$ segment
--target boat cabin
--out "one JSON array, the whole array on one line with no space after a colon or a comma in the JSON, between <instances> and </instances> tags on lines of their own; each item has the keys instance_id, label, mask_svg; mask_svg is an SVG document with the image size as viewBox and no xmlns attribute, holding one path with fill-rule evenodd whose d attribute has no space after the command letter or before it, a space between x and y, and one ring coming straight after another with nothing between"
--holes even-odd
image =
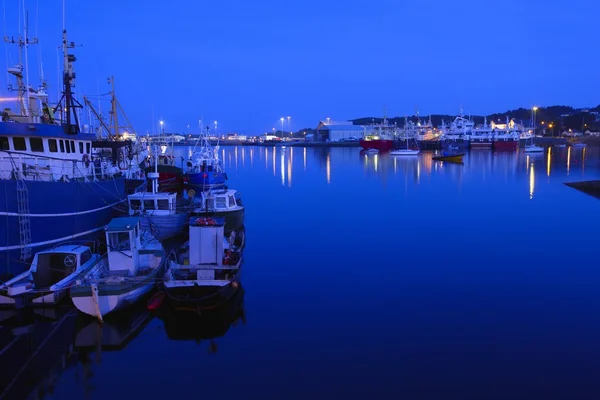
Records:
<instances>
[{"instance_id":1,"label":"boat cabin","mask_svg":"<svg viewBox=\"0 0 600 400\"><path fill-rule=\"evenodd\" d=\"M16 163L17 169L22 170L23 178L32 180L55 181L66 178L68 179L85 177L94 174L100 165L94 165L92 158L92 143L95 138L94 134L66 134L61 126L50 124L32 124L9 122L1 122L0 127L0 170L3 174L13 170Z\"/></svg>"},{"instance_id":2,"label":"boat cabin","mask_svg":"<svg viewBox=\"0 0 600 400\"><path fill-rule=\"evenodd\" d=\"M83 269L82 266L86 266L94 257L90 248L86 246L78 245L62 245L49 250L36 253L31 265L30 272L36 288L47 288L59 282L73 273Z\"/></svg>"},{"instance_id":3,"label":"boat cabin","mask_svg":"<svg viewBox=\"0 0 600 400\"><path fill-rule=\"evenodd\" d=\"M242 208L241 194L235 190L213 190L215 191L202 192L201 197L201 211L216 212L236 210Z\"/></svg>"},{"instance_id":4,"label":"boat cabin","mask_svg":"<svg viewBox=\"0 0 600 400\"><path fill-rule=\"evenodd\" d=\"M135 276L138 272L140 263L139 256L139 249L141 248L140 217L120 217L113 218L105 228L106 239L108 254L108 261L110 274L115 275Z\"/></svg>"},{"instance_id":5,"label":"boat cabin","mask_svg":"<svg viewBox=\"0 0 600 400\"><path fill-rule=\"evenodd\" d=\"M224 230L225 222L224 218L202 218L192 217L189 221L189 263L192 265L204 265L208 264L217 265L221 265L223 261L224 247Z\"/></svg>"},{"instance_id":6,"label":"boat cabin","mask_svg":"<svg viewBox=\"0 0 600 400\"><path fill-rule=\"evenodd\" d=\"M158 193L141 192L128 195L129 214L130 216L139 215L144 213L158 216L162 215L166 216L175 214L177 210L177 193L157 192Z\"/></svg>"}]
</instances>

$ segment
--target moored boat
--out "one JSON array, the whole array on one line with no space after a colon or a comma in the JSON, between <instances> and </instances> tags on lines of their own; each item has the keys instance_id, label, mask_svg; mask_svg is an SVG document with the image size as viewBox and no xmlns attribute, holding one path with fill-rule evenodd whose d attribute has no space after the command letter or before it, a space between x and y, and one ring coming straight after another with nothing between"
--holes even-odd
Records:
<instances>
[{"instance_id":1,"label":"moored boat","mask_svg":"<svg viewBox=\"0 0 600 400\"><path fill-rule=\"evenodd\" d=\"M393 141L391 137L387 135L383 134L375 134L373 135L367 135L361 139L360 139L359 143L362 148L366 150L374 149L382 152L389 151L393 146Z\"/></svg>"},{"instance_id":2,"label":"moored boat","mask_svg":"<svg viewBox=\"0 0 600 400\"><path fill-rule=\"evenodd\" d=\"M202 192L197 202L195 201L196 208L192 211L192 215L204 217L215 217L224 218L225 224L225 233L241 228L244 223L244 207L242 204L241 194L236 190L232 189L215 190Z\"/></svg>"},{"instance_id":3,"label":"moored boat","mask_svg":"<svg viewBox=\"0 0 600 400\"><path fill-rule=\"evenodd\" d=\"M36 253L29 270L18 275L0 286L0 307L14 307L19 308L28 304L36 306L55 305L68 294L70 287L76 280L93 268L99 266L102 261L102 256L93 253L89 247L76 244L64 244L49 250Z\"/></svg>"},{"instance_id":4,"label":"moored boat","mask_svg":"<svg viewBox=\"0 0 600 400\"><path fill-rule=\"evenodd\" d=\"M218 156L218 145L214 149L210 144L206 135L201 135L192 152L192 159L187 162L188 169L185 175L185 185L204 191L225 186L227 176L223 168L221 161ZM196 149L197 143L200 143L200 148Z\"/></svg>"},{"instance_id":5,"label":"moored boat","mask_svg":"<svg viewBox=\"0 0 600 400\"><path fill-rule=\"evenodd\" d=\"M245 242L245 232L243 228L232 232L227 239L224 233L225 222L223 218L199 218L191 217L189 224L189 240L182 248L178 255L176 260L170 260L163 284L163 288L170 303L177 306L191 306L195 309L212 306L224 302L234 295L238 288L242 263L242 252Z\"/></svg>"},{"instance_id":6,"label":"moored boat","mask_svg":"<svg viewBox=\"0 0 600 400\"><path fill-rule=\"evenodd\" d=\"M70 290L70 296L76 308L83 313L96 317L101 321L108 314L124 308L137 302L155 288L157 282L163 274L166 261L165 249L161 243L147 231L141 231L140 218L134 217L116 217L105 228L108 251L103 268L94 269L76 281Z\"/></svg>"},{"instance_id":7,"label":"moored boat","mask_svg":"<svg viewBox=\"0 0 600 400\"><path fill-rule=\"evenodd\" d=\"M27 83L23 64L9 68L9 73L17 79L18 111L14 114L9 108L1 112L0 133L0 187L6 198L0 202L0 264L9 266L9 272L21 272L24 265L13 260L30 261L33 251L69 240L83 240L96 236L114 215L116 206L121 205L125 198L125 179L119 169L109 160L93 153L96 135L80 132L77 108L82 107L74 97L73 89L75 76L73 64L75 56L69 53L74 44L67 39L67 33L63 31L64 72L63 77L63 94L56 107L50 108L44 84L39 90L34 89ZM25 37L14 43L22 44L29 39Z\"/></svg>"},{"instance_id":8,"label":"moored boat","mask_svg":"<svg viewBox=\"0 0 600 400\"><path fill-rule=\"evenodd\" d=\"M432 157L433 160L439 161L443 161L457 163L462 163L463 159L464 153L443 152L439 155L435 156Z\"/></svg>"}]
</instances>

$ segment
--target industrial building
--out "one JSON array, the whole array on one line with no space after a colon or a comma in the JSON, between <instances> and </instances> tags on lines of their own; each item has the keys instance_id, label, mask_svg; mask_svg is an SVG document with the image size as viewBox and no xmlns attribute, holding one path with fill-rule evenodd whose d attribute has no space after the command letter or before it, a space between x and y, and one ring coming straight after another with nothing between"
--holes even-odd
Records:
<instances>
[{"instance_id":1,"label":"industrial building","mask_svg":"<svg viewBox=\"0 0 600 400\"><path fill-rule=\"evenodd\" d=\"M335 142L349 140L359 140L365 135L365 127L361 125L355 125L347 121L340 122L328 120L329 121L320 121L316 129L316 135L313 140L320 141L328 141Z\"/></svg>"}]
</instances>

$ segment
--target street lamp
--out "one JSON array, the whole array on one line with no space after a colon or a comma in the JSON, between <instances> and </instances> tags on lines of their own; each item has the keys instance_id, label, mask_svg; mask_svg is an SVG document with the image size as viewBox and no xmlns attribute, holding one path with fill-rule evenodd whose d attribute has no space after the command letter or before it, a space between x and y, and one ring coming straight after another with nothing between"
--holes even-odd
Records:
<instances>
[{"instance_id":1,"label":"street lamp","mask_svg":"<svg viewBox=\"0 0 600 400\"><path fill-rule=\"evenodd\" d=\"M535 122L536 112L538 108L539 107L535 106L532 109L532 120L533 130L533 134L535 137L535 132L536 126Z\"/></svg>"},{"instance_id":2,"label":"street lamp","mask_svg":"<svg viewBox=\"0 0 600 400\"><path fill-rule=\"evenodd\" d=\"M329 124L330 120L330 118L329 117L325 118L327 119L327 124Z\"/></svg>"},{"instance_id":3,"label":"street lamp","mask_svg":"<svg viewBox=\"0 0 600 400\"><path fill-rule=\"evenodd\" d=\"M161 120L159 121L161 129L161 133L164 137L164 121Z\"/></svg>"},{"instance_id":4,"label":"street lamp","mask_svg":"<svg viewBox=\"0 0 600 400\"><path fill-rule=\"evenodd\" d=\"M280 118L281 124L281 133L282 131L281 135L283 139L284 125L284 117L282 117Z\"/></svg>"},{"instance_id":5,"label":"street lamp","mask_svg":"<svg viewBox=\"0 0 600 400\"><path fill-rule=\"evenodd\" d=\"M218 125L218 121L215 120L214 123L215 129L215 133L216 133Z\"/></svg>"},{"instance_id":6,"label":"street lamp","mask_svg":"<svg viewBox=\"0 0 600 400\"><path fill-rule=\"evenodd\" d=\"M288 121L288 128L290 132L290 138L292 137L291 122L291 116L289 116L287 117Z\"/></svg>"}]
</instances>

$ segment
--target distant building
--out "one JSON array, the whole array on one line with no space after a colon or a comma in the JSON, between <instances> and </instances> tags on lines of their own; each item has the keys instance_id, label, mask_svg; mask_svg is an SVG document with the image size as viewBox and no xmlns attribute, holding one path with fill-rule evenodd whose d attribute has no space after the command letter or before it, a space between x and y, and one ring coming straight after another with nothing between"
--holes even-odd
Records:
<instances>
[{"instance_id":1,"label":"distant building","mask_svg":"<svg viewBox=\"0 0 600 400\"><path fill-rule=\"evenodd\" d=\"M346 140L356 140L360 139L364 136L365 128L361 125L353 125L352 122L346 121L340 122L328 120L330 121L320 121L316 129L316 136L314 139L318 141L329 141L334 142Z\"/></svg>"}]
</instances>

